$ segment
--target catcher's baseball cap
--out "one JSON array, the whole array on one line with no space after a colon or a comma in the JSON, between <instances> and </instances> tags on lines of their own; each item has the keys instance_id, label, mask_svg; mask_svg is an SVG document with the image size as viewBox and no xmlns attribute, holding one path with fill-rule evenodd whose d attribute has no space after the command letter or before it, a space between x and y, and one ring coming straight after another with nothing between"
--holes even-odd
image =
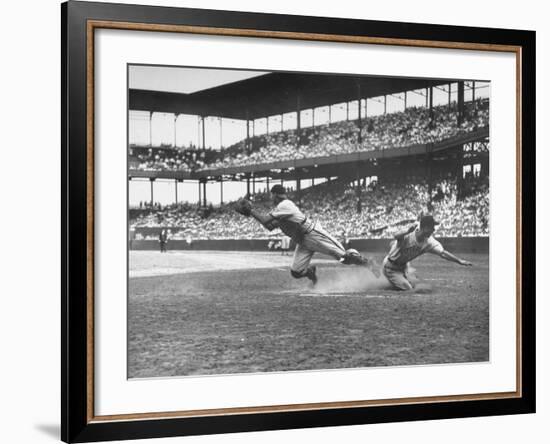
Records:
<instances>
[{"instance_id":1,"label":"catcher's baseball cap","mask_svg":"<svg viewBox=\"0 0 550 444\"><path fill-rule=\"evenodd\" d=\"M435 221L433 216L431 215L422 215L420 219L420 228L430 228L432 229L439 223Z\"/></svg>"},{"instance_id":2,"label":"catcher's baseball cap","mask_svg":"<svg viewBox=\"0 0 550 444\"><path fill-rule=\"evenodd\" d=\"M285 189L282 185L278 184L276 184L270 189L271 193L279 195L283 195L286 194L286 190Z\"/></svg>"}]
</instances>

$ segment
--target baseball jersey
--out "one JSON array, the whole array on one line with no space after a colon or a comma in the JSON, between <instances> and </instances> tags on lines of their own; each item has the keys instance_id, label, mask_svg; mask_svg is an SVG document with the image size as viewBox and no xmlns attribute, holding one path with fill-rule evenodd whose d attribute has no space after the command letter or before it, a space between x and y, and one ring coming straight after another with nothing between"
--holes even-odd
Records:
<instances>
[{"instance_id":1,"label":"baseball jersey","mask_svg":"<svg viewBox=\"0 0 550 444\"><path fill-rule=\"evenodd\" d=\"M406 264L422 254L427 253L441 254L444 250L443 245L431 236L426 239L422 242L418 242L416 236L416 231L405 235L402 240L394 242L390 251L387 256L391 263L400 266L405 266Z\"/></svg>"},{"instance_id":2,"label":"baseball jersey","mask_svg":"<svg viewBox=\"0 0 550 444\"><path fill-rule=\"evenodd\" d=\"M310 232L314 228L314 223L304 215L292 201L288 199L284 199L276 205L276 207L269 213L273 218L277 220L280 229L285 234L294 240L299 242L303 234Z\"/></svg>"}]
</instances>

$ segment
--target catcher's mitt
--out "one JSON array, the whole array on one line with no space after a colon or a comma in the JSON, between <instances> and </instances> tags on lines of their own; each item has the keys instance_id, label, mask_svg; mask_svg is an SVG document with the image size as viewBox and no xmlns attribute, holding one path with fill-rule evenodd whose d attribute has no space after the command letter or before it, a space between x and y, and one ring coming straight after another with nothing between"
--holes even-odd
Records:
<instances>
[{"instance_id":1,"label":"catcher's mitt","mask_svg":"<svg viewBox=\"0 0 550 444\"><path fill-rule=\"evenodd\" d=\"M248 217L251 215L252 205L250 201L246 199L242 198L237 201L237 202L235 206L235 211L244 216Z\"/></svg>"}]
</instances>

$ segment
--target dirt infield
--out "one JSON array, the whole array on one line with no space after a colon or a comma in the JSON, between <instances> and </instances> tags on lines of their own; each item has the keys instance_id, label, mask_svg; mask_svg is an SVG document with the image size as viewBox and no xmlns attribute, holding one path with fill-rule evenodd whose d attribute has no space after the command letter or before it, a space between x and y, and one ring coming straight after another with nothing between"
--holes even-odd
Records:
<instances>
[{"instance_id":1,"label":"dirt infield","mask_svg":"<svg viewBox=\"0 0 550 444\"><path fill-rule=\"evenodd\" d=\"M415 293L400 293L385 289L384 278L376 279L361 267L346 267L326 259L314 260L319 266L319 283L314 289L304 280L291 279L288 269L292 257L277 253L185 252L164 254L140 251L131 253L128 310L128 336L129 377L156 377L382 366L479 362L489 360L489 303L488 258L486 254L466 255L476 266L465 268L427 254L414 263L421 283Z\"/></svg>"}]
</instances>

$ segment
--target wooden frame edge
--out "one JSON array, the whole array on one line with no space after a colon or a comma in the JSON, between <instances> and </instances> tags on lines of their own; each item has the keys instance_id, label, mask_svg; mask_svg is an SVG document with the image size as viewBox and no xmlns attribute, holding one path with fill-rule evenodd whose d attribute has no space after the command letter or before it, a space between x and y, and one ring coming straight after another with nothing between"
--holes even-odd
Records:
<instances>
[{"instance_id":1,"label":"wooden frame edge","mask_svg":"<svg viewBox=\"0 0 550 444\"><path fill-rule=\"evenodd\" d=\"M523 297L522 280L522 261L523 255L522 246L522 182L523 178L522 171L522 150L523 146L522 141L523 124L522 117L522 65L522 49L520 46L516 52L516 179L516 284L516 388L521 397L523 393L523 369L522 364L523 360L522 335L522 315L523 311L522 306Z\"/></svg>"},{"instance_id":2,"label":"wooden frame edge","mask_svg":"<svg viewBox=\"0 0 550 444\"><path fill-rule=\"evenodd\" d=\"M93 29L97 28L155 32L165 32L238 37L273 38L279 39L344 43L372 44L376 45L418 47L431 48L472 50L502 52L515 52L522 48L516 45L491 44L479 43L410 39L360 36L347 35L276 31L201 26L181 25L153 24L133 22L98 20L90 19L87 25Z\"/></svg>"},{"instance_id":3,"label":"wooden frame edge","mask_svg":"<svg viewBox=\"0 0 550 444\"><path fill-rule=\"evenodd\" d=\"M146 420L176 418L188 418L237 415L244 414L281 413L303 411L316 411L346 408L383 407L398 405L427 404L435 404L439 403L473 401L505 399L512 399L520 397L517 392L504 392L500 393L426 397L404 398L377 400L330 402L303 404L290 404L254 407L244 407L180 411L124 414L95 416L90 422L95 423L132 420Z\"/></svg>"},{"instance_id":4,"label":"wooden frame edge","mask_svg":"<svg viewBox=\"0 0 550 444\"><path fill-rule=\"evenodd\" d=\"M95 272L94 267L95 263L94 226L94 213L95 209L94 192L95 177L94 162L94 137L95 123L94 111L95 107L94 92L94 71L95 67L94 50L94 28L87 25L86 42L86 72L87 78L86 97L87 117L86 134L87 138L86 157L87 230L87 305L87 352L87 419L88 423L94 419L95 399L94 369L95 361L95 336L94 327L95 323L94 302L94 280Z\"/></svg>"},{"instance_id":5,"label":"wooden frame edge","mask_svg":"<svg viewBox=\"0 0 550 444\"><path fill-rule=\"evenodd\" d=\"M87 155L87 286L87 357L87 424L93 424L129 420L149 420L167 418L189 418L193 417L234 415L246 413L250 414L369 407L396 405L439 403L505 399L516 399L522 397L522 244L521 238L522 222L522 154L522 46L493 44L353 36L291 32L179 25L170 25L88 19L86 26L87 41L86 45L87 75L86 87L87 101L87 123L86 127L87 141L86 151ZM517 277L516 282L516 392L426 397L402 398L383 400L332 402L308 404L295 404L252 407L126 414L95 416L94 410L94 225L94 29L113 29L158 32L166 32L243 37L274 38L280 39L403 46L410 47L471 50L501 52L510 52L516 54L516 175L517 186L516 199L516 245L517 249L516 260Z\"/></svg>"}]
</instances>

